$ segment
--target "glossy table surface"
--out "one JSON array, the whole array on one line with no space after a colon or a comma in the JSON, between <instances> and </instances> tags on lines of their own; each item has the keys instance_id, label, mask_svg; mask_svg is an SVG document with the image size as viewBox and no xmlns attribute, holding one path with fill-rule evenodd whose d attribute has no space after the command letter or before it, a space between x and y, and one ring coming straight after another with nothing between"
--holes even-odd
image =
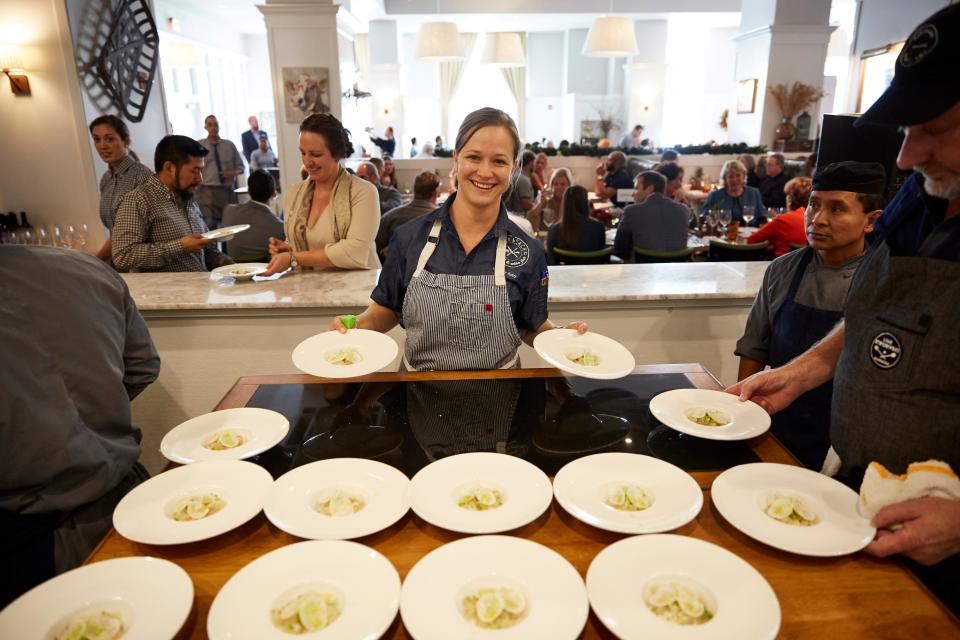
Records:
<instances>
[{"instance_id":1,"label":"glossy table surface","mask_svg":"<svg viewBox=\"0 0 960 640\"><path fill-rule=\"evenodd\" d=\"M720 517L710 498L710 485L723 468L744 458L789 464L796 463L770 434L748 441L744 447L721 455L716 465L703 463L703 457L671 459L686 469L704 491L704 507L694 521L672 532L709 541L736 554L757 569L772 586L780 602L783 620L778 638L960 638L960 623L896 561L875 559L861 553L839 558L810 558L779 551L748 538ZM206 617L216 593L230 577L249 562L274 549L301 540L272 526L262 513L240 528L206 541L174 546L153 546L130 542L112 530L86 562L144 554L171 560L185 569L194 581L195 604L178 638L206 638ZM286 390L296 395L324 389L327 400L352 388L350 406L368 389L411 388L426 383L487 380L569 390L596 403L596 391L579 394L583 384L550 368L476 373L382 373L364 377L361 385L300 375L241 377L216 409L269 404ZM508 533L543 544L559 552L585 577L590 562L606 546L627 536L596 529L570 516L554 501L546 512L533 523ZM391 561L403 579L418 560L438 546L466 536L432 526L410 512L387 530L356 540L379 551ZM639 366L633 377L637 402L647 402L642 389L652 392L663 385L719 389L719 383L699 365ZM316 422L324 408L316 406L309 425L297 424L308 411L293 419L291 431L295 441L330 433L330 428ZM532 406L516 423L541 414L545 425L562 405L554 396ZM502 444L528 458L536 447L535 428L532 438L517 437L514 429ZM614 638L592 612L580 638ZM276 475L302 457L294 446L286 456L262 463ZM383 637L409 638L398 616ZM658 432L652 425L633 424L628 435ZM634 420L644 420L642 410L628 408ZM648 452L658 456L664 449L658 445ZM345 419L343 410L327 412ZM624 450L620 438L612 450ZM414 427L413 438L422 445Z\"/></svg>"}]
</instances>

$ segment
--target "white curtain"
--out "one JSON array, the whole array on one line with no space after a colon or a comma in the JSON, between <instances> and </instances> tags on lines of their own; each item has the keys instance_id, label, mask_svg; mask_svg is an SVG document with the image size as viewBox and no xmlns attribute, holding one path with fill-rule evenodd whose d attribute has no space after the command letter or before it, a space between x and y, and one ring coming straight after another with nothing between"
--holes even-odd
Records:
<instances>
[{"instance_id":1,"label":"white curtain","mask_svg":"<svg viewBox=\"0 0 960 640\"><path fill-rule=\"evenodd\" d=\"M521 67L506 67L501 69L504 78L506 82L517 102L518 108L518 117L517 126L521 139L525 139L525 118L526 96L526 66ZM524 52L524 58L526 61L526 33L519 33L522 48Z\"/></svg>"},{"instance_id":2,"label":"white curtain","mask_svg":"<svg viewBox=\"0 0 960 640\"><path fill-rule=\"evenodd\" d=\"M446 140L449 136L449 105L458 88L463 77L466 66L470 59L477 37L477 33L461 33L461 42L464 53L464 60L439 63L440 77L441 119L441 131ZM448 139L448 146L452 144Z\"/></svg>"},{"instance_id":3,"label":"white curtain","mask_svg":"<svg viewBox=\"0 0 960 640\"><path fill-rule=\"evenodd\" d=\"M362 33L358 33L354 35L354 53L355 63L357 70L362 77L368 88L370 79L368 74L369 70L369 59L368 34Z\"/></svg>"}]
</instances>

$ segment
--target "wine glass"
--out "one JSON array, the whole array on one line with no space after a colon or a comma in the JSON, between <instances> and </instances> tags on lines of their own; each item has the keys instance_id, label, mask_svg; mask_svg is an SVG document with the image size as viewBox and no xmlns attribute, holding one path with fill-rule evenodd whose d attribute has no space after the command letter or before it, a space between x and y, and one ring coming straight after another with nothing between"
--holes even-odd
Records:
<instances>
[{"instance_id":1,"label":"wine glass","mask_svg":"<svg viewBox=\"0 0 960 640\"><path fill-rule=\"evenodd\" d=\"M742 213L742 218L744 222L745 226L749 226L755 217L754 212L754 206L744 206Z\"/></svg>"},{"instance_id":2,"label":"wine glass","mask_svg":"<svg viewBox=\"0 0 960 640\"><path fill-rule=\"evenodd\" d=\"M55 246L52 236L49 230L44 226L38 226L37 229L37 239L36 244L43 246Z\"/></svg>"},{"instance_id":3,"label":"wine glass","mask_svg":"<svg viewBox=\"0 0 960 640\"><path fill-rule=\"evenodd\" d=\"M728 226L732 220L732 209L720 209L718 215L719 221L723 234L725 236Z\"/></svg>"}]
</instances>

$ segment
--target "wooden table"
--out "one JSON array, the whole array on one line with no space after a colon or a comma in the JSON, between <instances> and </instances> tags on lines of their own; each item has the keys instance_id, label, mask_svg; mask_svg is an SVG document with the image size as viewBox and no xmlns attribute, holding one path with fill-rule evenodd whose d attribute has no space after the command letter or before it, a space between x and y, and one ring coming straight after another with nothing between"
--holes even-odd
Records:
<instances>
[{"instance_id":1,"label":"wooden table","mask_svg":"<svg viewBox=\"0 0 960 640\"><path fill-rule=\"evenodd\" d=\"M716 510L710 498L710 485L719 472L692 472L693 477L704 491L704 507L694 521L672 532L709 541L730 550L759 570L775 590L782 609L781 639L810 638L819 640L869 638L942 639L960 637L960 623L914 577L894 560L878 560L861 553L834 559L809 558L782 552L752 540L727 523ZM188 572L195 587L195 605L177 638L206 638L206 617L216 593L233 574L254 559L281 546L300 541L271 525L262 513L244 526L210 540L175 546L154 546L130 542L112 530L88 559L87 563L119 557L148 555L172 560ZM509 533L549 546L568 559L584 577L591 561L604 547L626 536L596 529L573 518L555 503L537 521ZM434 527L410 513L389 529L357 540L378 550L394 564L402 580L418 560L435 548L466 536ZM303 375L242 377L217 405L217 410L244 406L261 385L304 384L323 380ZM475 373L391 373L366 376L364 381L433 380L464 378L533 377L556 374L555 370L532 369ZM638 366L637 373L683 373L697 388L720 389L714 377L698 365ZM766 434L749 443L763 461L796 464L771 434ZM592 611L581 638L613 638ZM409 638L398 616L384 638Z\"/></svg>"}]
</instances>

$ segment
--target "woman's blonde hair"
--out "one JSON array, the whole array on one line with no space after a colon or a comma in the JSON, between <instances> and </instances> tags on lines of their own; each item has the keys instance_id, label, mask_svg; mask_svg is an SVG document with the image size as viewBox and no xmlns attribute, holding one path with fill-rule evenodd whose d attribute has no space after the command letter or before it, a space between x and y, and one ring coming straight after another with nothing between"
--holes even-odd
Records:
<instances>
[{"instance_id":1,"label":"woman's blonde hair","mask_svg":"<svg viewBox=\"0 0 960 640\"><path fill-rule=\"evenodd\" d=\"M742 173L746 177L748 172L743 163L738 160L732 159L726 161L722 166L720 174L720 178L722 182L725 182L726 176L732 170Z\"/></svg>"},{"instance_id":2,"label":"woman's blonde hair","mask_svg":"<svg viewBox=\"0 0 960 640\"><path fill-rule=\"evenodd\" d=\"M575 184L571 170L565 167L561 167L556 169L551 173L547 183L551 188L555 179L559 175L563 175L567 179L569 186L573 186Z\"/></svg>"}]
</instances>

